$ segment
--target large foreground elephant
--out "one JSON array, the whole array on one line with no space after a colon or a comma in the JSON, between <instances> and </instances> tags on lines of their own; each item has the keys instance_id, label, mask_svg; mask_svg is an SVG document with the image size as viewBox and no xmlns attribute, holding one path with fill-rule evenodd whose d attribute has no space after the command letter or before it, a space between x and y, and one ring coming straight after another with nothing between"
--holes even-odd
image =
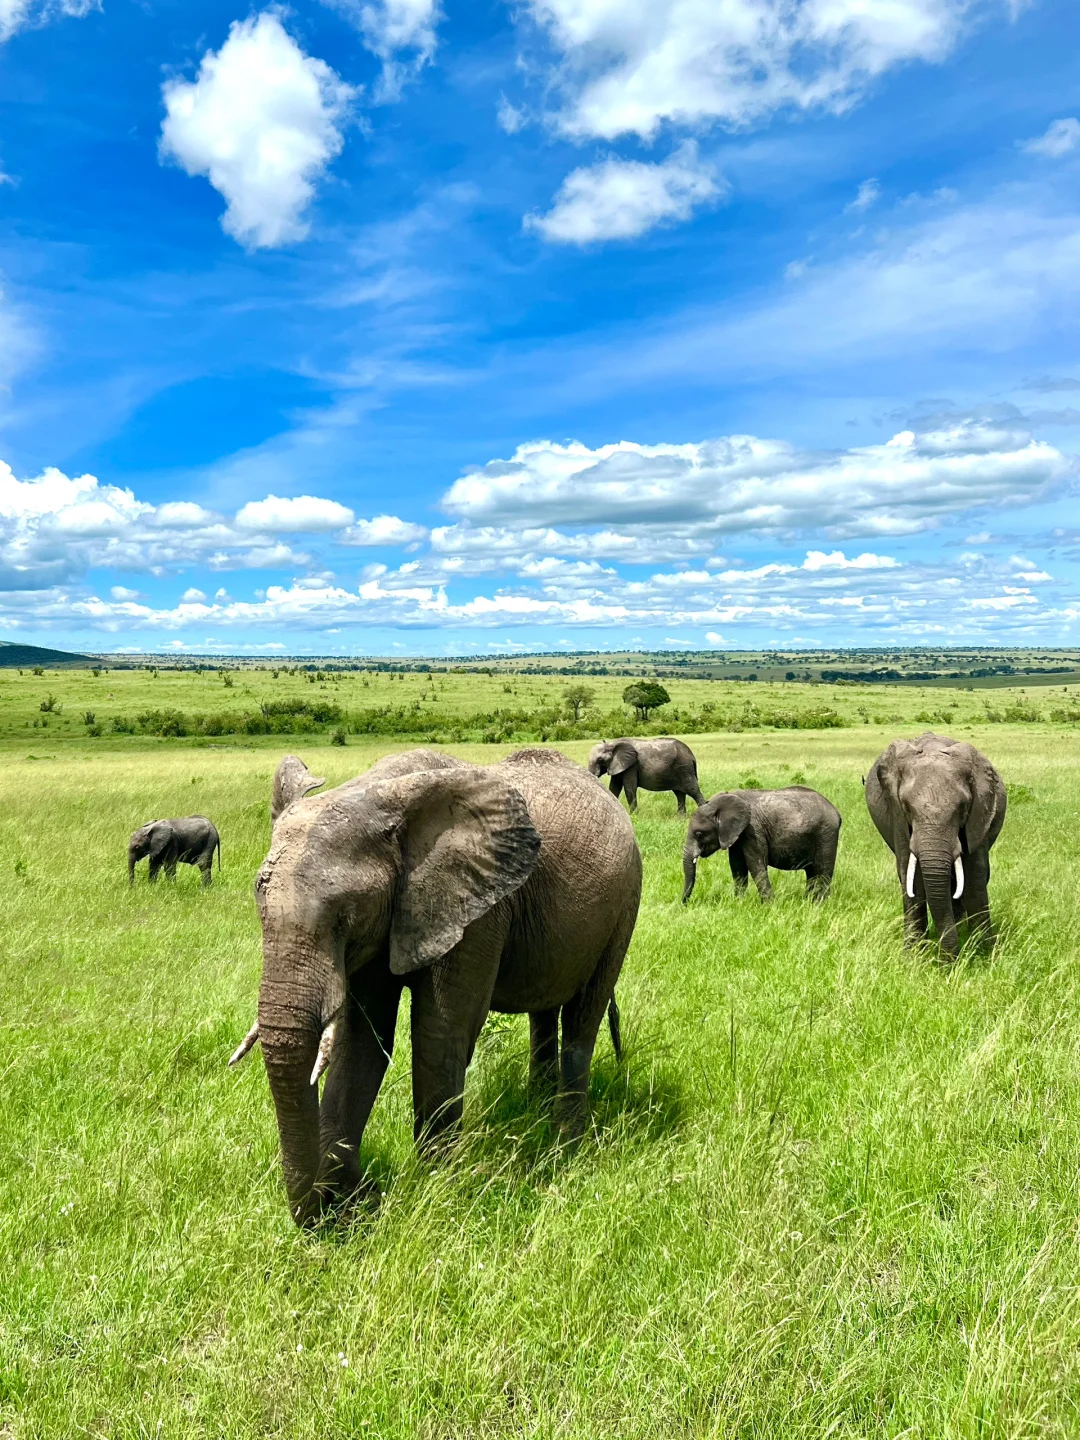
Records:
<instances>
[{"instance_id":1,"label":"large foreground elephant","mask_svg":"<svg viewBox=\"0 0 1080 1440\"><path fill-rule=\"evenodd\" d=\"M201 870L203 887L212 884L213 859L216 851L220 873L220 839L216 828L207 817L192 816L180 818L155 820L144 825L132 833L128 846L129 883L133 884L136 863L149 857L149 882L154 883L163 868L167 879L174 879L178 863L193 864Z\"/></svg>"},{"instance_id":2,"label":"large foreground elephant","mask_svg":"<svg viewBox=\"0 0 1080 1440\"><path fill-rule=\"evenodd\" d=\"M736 890L744 893L749 875L753 877L762 901L772 900L772 891L768 873L769 867L785 870L804 870L810 898L823 899L828 895L835 867L841 819L839 812L822 794L806 786L792 786L777 790L743 790L717 793L697 809L691 817L683 853L684 881L683 903L688 900L695 886L698 861L725 848Z\"/></svg>"},{"instance_id":3,"label":"large foreground elephant","mask_svg":"<svg viewBox=\"0 0 1080 1440\"><path fill-rule=\"evenodd\" d=\"M954 959L958 951L957 922L966 914L971 934L992 942L988 892L990 850L1000 833L1006 813L1006 791L1000 776L985 756L969 744L927 732L913 741L895 740L873 765L865 780L866 801L874 824L893 852L903 895L906 943L912 944L926 936L928 908L932 917L943 958Z\"/></svg>"},{"instance_id":4,"label":"large foreground elephant","mask_svg":"<svg viewBox=\"0 0 1080 1440\"><path fill-rule=\"evenodd\" d=\"M684 814L687 794L700 806L704 798L699 787L695 755L683 741L669 737L655 739L623 739L599 742L591 751L588 762L589 771L596 777L609 776L611 793L617 797L624 792L631 811L637 809L637 790L674 791L679 814Z\"/></svg>"},{"instance_id":5,"label":"large foreground elephant","mask_svg":"<svg viewBox=\"0 0 1080 1440\"><path fill-rule=\"evenodd\" d=\"M575 1136L585 1127L591 1055L634 928L641 889L641 862L629 817L580 767L554 752L525 750L486 768L423 752L391 757L352 782L293 802L277 817L271 850L255 882L265 953L257 1023L233 1059L260 1041L277 1116L290 1209L298 1223L309 1223L333 1200L360 1185L359 1145L394 1046L401 991L410 990L414 1134L424 1140L460 1121L465 1073L488 1010L530 1014L532 1078L556 1089L556 1116L563 1131ZM326 1072L321 1103L317 1081Z\"/></svg>"}]
</instances>

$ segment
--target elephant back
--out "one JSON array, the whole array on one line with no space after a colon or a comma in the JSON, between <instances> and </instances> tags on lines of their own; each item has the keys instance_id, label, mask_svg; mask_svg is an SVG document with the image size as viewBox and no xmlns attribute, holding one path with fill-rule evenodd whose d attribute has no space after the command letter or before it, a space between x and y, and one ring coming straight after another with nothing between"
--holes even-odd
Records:
<instances>
[{"instance_id":1,"label":"elephant back","mask_svg":"<svg viewBox=\"0 0 1080 1440\"><path fill-rule=\"evenodd\" d=\"M525 799L532 824L542 841L535 868L520 889L510 896L511 930L493 997L493 1007L517 1011L566 1003L580 988L583 977L591 973L615 936L630 937L640 901L642 866L631 818L615 797L580 766L546 751L544 759L517 756L493 766Z\"/></svg>"},{"instance_id":2,"label":"elephant back","mask_svg":"<svg viewBox=\"0 0 1080 1440\"><path fill-rule=\"evenodd\" d=\"M580 876L585 889L601 885L626 885L642 868L631 817L605 787L598 786L586 770L557 751L523 750L494 766L525 798L533 825L541 836L542 846L538 873L544 869L545 853L552 862Z\"/></svg>"},{"instance_id":3,"label":"elephant back","mask_svg":"<svg viewBox=\"0 0 1080 1440\"><path fill-rule=\"evenodd\" d=\"M687 760L691 769L694 765L693 756L681 742L671 737L636 740L638 753L638 776L643 788L671 788L687 771Z\"/></svg>"}]
</instances>

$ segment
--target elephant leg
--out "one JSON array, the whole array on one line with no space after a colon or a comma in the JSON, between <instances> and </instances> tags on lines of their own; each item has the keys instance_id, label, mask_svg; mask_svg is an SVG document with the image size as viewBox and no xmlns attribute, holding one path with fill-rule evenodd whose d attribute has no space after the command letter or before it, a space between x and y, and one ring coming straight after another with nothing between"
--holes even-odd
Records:
<instances>
[{"instance_id":1,"label":"elephant leg","mask_svg":"<svg viewBox=\"0 0 1080 1440\"><path fill-rule=\"evenodd\" d=\"M213 884L212 865L212 853L208 860L205 856L199 860L199 868L201 872L203 888L207 888Z\"/></svg>"},{"instance_id":2,"label":"elephant leg","mask_svg":"<svg viewBox=\"0 0 1080 1440\"><path fill-rule=\"evenodd\" d=\"M753 878L763 904L772 901L773 893L769 876L767 857L764 847L755 841L748 842L744 836L744 842L742 847L744 860Z\"/></svg>"},{"instance_id":3,"label":"elephant leg","mask_svg":"<svg viewBox=\"0 0 1080 1440\"><path fill-rule=\"evenodd\" d=\"M806 885L806 893L808 898L820 903L826 899L829 893L831 876L823 875L816 865L812 864L805 867Z\"/></svg>"},{"instance_id":4,"label":"elephant leg","mask_svg":"<svg viewBox=\"0 0 1080 1440\"><path fill-rule=\"evenodd\" d=\"M557 1087L559 1070L558 1009L548 1009L530 1013L530 1085L542 1093L554 1093Z\"/></svg>"},{"instance_id":5,"label":"elephant leg","mask_svg":"<svg viewBox=\"0 0 1080 1440\"><path fill-rule=\"evenodd\" d=\"M560 1080L555 1112L556 1122L565 1138L576 1141L584 1132L588 1116L588 1090L591 1064L599 1029L611 1001L631 937L636 916L632 915L628 922L621 919L587 984L561 1009L562 1041L560 1057Z\"/></svg>"},{"instance_id":6,"label":"elephant leg","mask_svg":"<svg viewBox=\"0 0 1080 1440\"><path fill-rule=\"evenodd\" d=\"M688 787L687 792L694 801L697 807L705 803L705 798L695 780L693 787Z\"/></svg>"},{"instance_id":7,"label":"elephant leg","mask_svg":"<svg viewBox=\"0 0 1080 1440\"><path fill-rule=\"evenodd\" d=\"M623 778L623 789L631 813L637 810L638 804L637 798L638 792L638 784L636 776L632 770L627 772Z\"/></svg>"},{"instance_id":8,"label":"elephant leg","mask_svg":"<svg viewBox=\"0 0 1080 1440\"><path fill-rule=\"evenodd\" d=\"M741 845L735 844L728 850L728 859L736 894L743 895L747 889L749 874L749 869L742 851Z\"/></svg>"},{"instance_id":9,"label":"elephant leg","mask_svg":"<svg viewBox=\"0 0 1080 1440\"><path fill-rule=\"evenodd\" d=\"M175 881L176 877L176 872L177 862L175 859L165 860L164 867L165 878L170 881Z\"/></svg>"},{"instance_id":10,"label":"elephant leg","mask_svg":"<svg viewBox=\"0 0 1080 1440\"><path fill-rule=\"evenodd\" d=\"M323 1152L322 1183L326 1190L343 1195L356 1190L362 1181L358 1154L363 1134L393 1051L397 1016L404 983L384 966L376 971L376 961L353 977L346 1001L342 1034L337 1038L320 1105L320 1126Z\"/></svg>"},{"instance_id":11,"label":"elephant leg","mask_svg":"<svg viewBox=\"0 0 1080 1440\"><path fill-rule=\"evenodd\" d=\"M148 880L150 884L154 884L157 880L162 867L162 860L153 858L150 859Z\"/></svg>"},{"instance_id":12,"label":"elephant leg","mask_svg":"<svg viewBox=\"0 0 1080 1440\"><path fill-rule=\"evenodd\" d=\"M616 776L611 776L609 784L610 793L617 799L622 795L623 785L623 780L621 775Z\"/></svg>"},{"instance_id":13,"label":"elephant leg","mask_svg":"<svg viewBox=\"0 0 1080 1440\"><path fill-rule=\"evenodd\" d=\"M824 901L830 893L835 868L838 844L838 835L830 835L821 844L811 865L806 868L807 892L814 900Z\"/></svg>"},{"instance_id":14,"label":"elephant leg","mask_svg":"<svg viewBox=\"0 0 1080 1440\"><path fill-rule=\"evenodd\" d=\"M978 851L964 856L964 891L961 902L968 919L969 937L988 947L993 947L995 937L991 923L988 893L990 870L988 853Z\"/></svg>"},{"instance_id":15,"label":"elephant leg","mask_svg":"<svg viewBox=\"0 0 1080 1440\"><path fill-rule=\"evenodd\" d=\"M751 865L751 872L762 903L770 903L774 897L767 865L762 863Z\"/></svg>"},{"instance_id":16,"label":"elephant leg","mask_svg":"<svg viewBox=\"0 0 1080 1440\"><path fill-rule=\"evenodd\" d=\"M674 792L677 803L677 814L686 815L686 793L676 789Z\"/></svg>"},{"instance_id":17,"label":"elephant leg","mask_svg":"<svg viewBox=\"0 0 1080 1440\"><path fill-rule=\"evenodd\" d=\"M509 908L501 905L470 926L468 935L442 960L420 972L413 981L411 1017L414 1119L414 1137L425 1146L459 1125L462 1116L465 1075L487 1012L509 923Z\"/></svg>"}]
</instances>

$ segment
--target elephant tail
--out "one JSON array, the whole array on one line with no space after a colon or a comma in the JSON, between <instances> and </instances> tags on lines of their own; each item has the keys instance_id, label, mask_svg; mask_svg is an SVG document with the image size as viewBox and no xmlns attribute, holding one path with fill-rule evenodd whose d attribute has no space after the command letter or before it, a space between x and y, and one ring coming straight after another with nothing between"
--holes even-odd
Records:
<instances>
[{"instance_id":1,"label":"elephant tail","mask_svg":"<svg viewBox=\"0 0 1080 1440\"><path fill-rule=\"evenodd\" d=\"M610 1032L616 1059L621 1064L623 1056L621 1033L620 1012L613 992L608 1008L608 1019Z\"/></svg>"},{"instance_id":2,"label":"elephant tail","mask_svg":"<svg viewBox=\"0 0 1080 1440\"><path fill-rule=\"evenodd\" d=\"M216 843L217 865L219 876L221 872L221 846L220 835L218 835Z\"/></svg>"}]
</instances>

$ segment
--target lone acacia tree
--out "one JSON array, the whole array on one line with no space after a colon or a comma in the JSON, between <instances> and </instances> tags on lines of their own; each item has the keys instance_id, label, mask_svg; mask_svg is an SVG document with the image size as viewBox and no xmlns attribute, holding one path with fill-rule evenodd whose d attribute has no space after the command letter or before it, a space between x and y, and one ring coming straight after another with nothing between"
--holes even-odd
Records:
<instances>
[{"instance_id":1,"label":"lone acacia tree","mask_svg":"<svg viewBox=\"0 0 1080 1440\"><path fill-rule=\"evenodd\" d=\"M586 709L592 704L595 697L594 689L582 683L575 683L568 687L564 695L565 707L572 713L574 724L579 722L582 710Z\"/></svg>"},{"instance_id":2,"label":"lone acacia tree","mask_svg":"<svg viewBox=\"0 0 1080 1440\"><path fill-rule=\"evenodd\" d=\"M629 685L623 692L623 701L635 709L639 719L643 722L647 721L651 711L670 702L670 695L658 681L644 680Z\"/></svg>"}]
</instances>

